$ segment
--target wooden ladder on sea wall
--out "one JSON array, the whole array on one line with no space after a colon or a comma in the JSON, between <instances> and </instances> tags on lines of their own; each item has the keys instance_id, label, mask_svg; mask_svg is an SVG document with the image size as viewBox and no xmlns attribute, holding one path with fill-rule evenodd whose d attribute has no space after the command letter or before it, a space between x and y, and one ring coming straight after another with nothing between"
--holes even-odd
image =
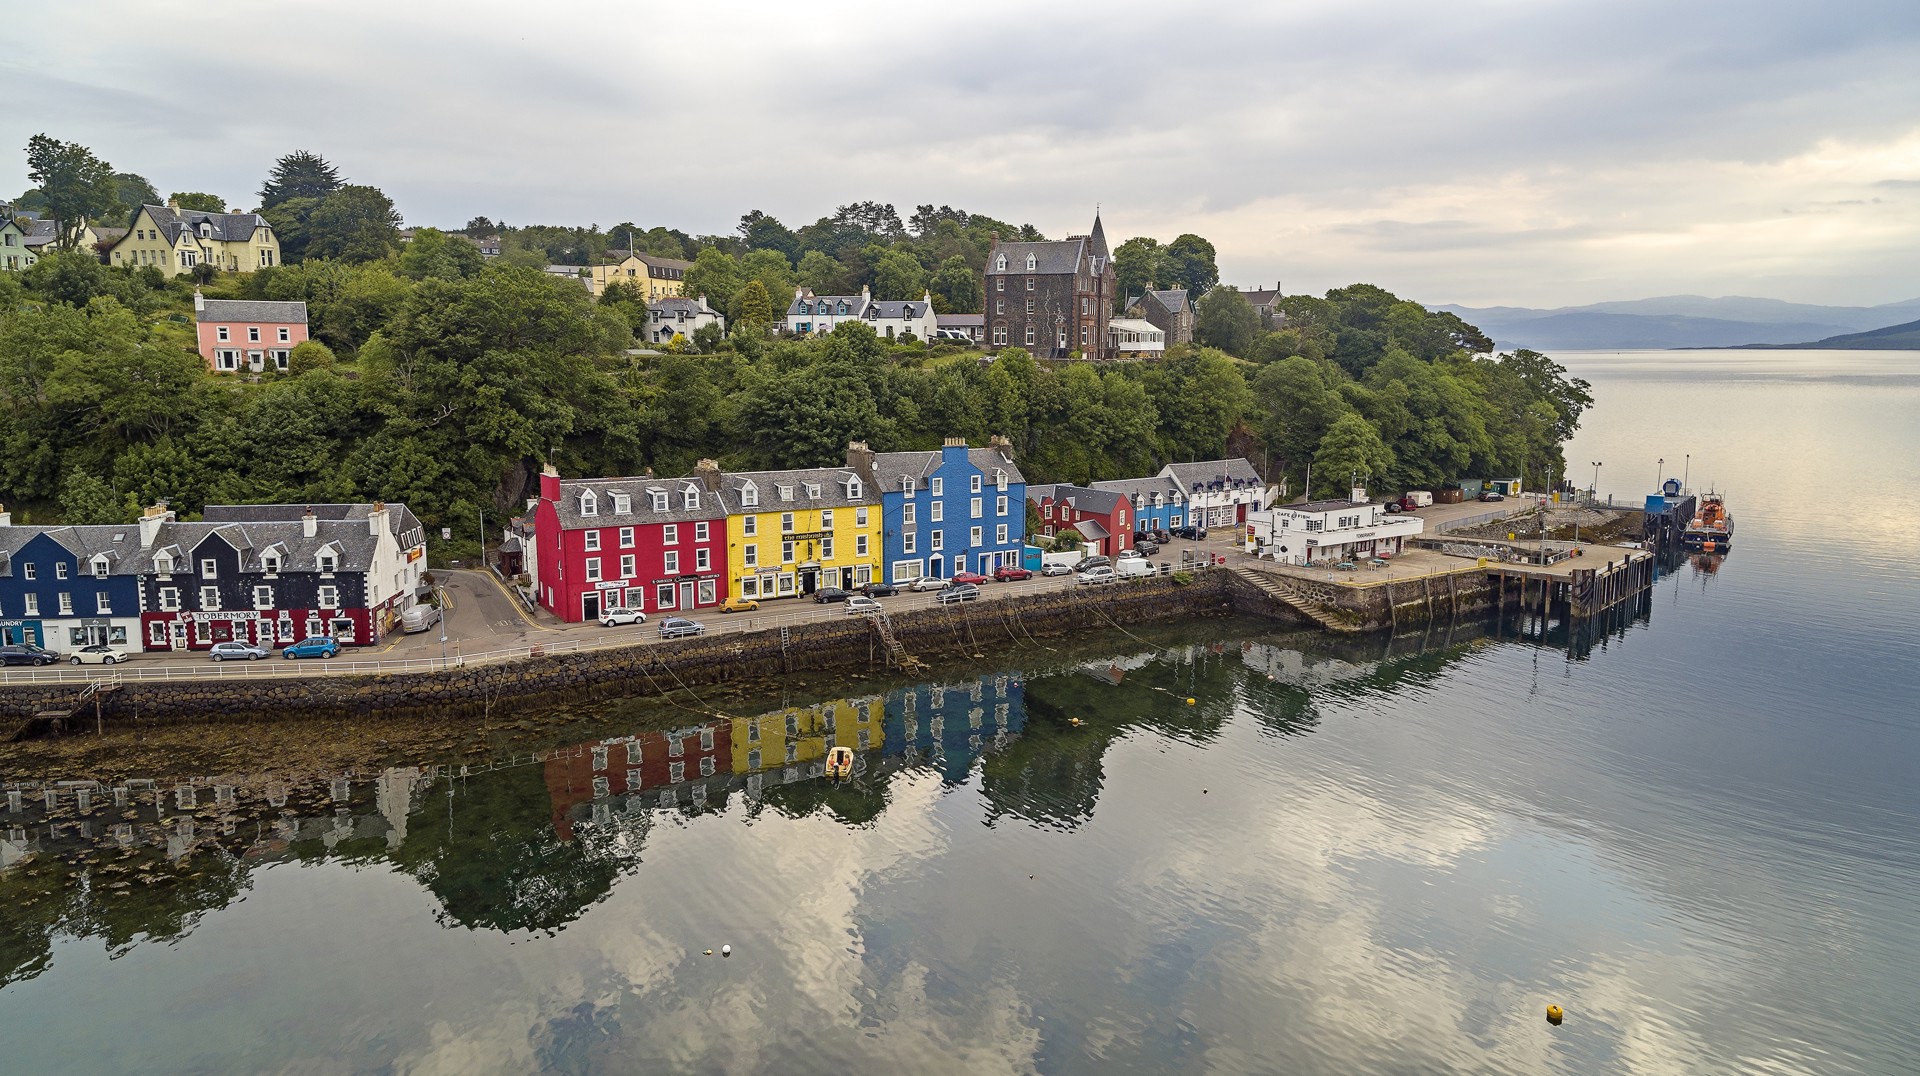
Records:
<instances>
[{"instance_id":1,"label":"wooden ladder on sea wall","mask_svg":"<svg viewBox=\"0 0 1920 1076\"><path fill-rule=\"evenodd\" d=\"M1242 566L1237 566L1232 569L1234 575L1250 584L1264 594L1319 624L1328 631L1345 634L1360 633L1359 627L1329 610L1299 590L1283 577Z\"/></svg>"},{"instance_id":2,"label":"wooden ladder on sea wall","mask_svg":"<svg viewBox=\"0 0 1920 1076\"><path fill-rule=\"evenodd\" d=\"M40 711L23 718L17 718L0 727L0 742L15 742L32 734L65 733L90 702L96 706L96 724L99 716L98 707L104 695L117 690L121 685L121 677L116 673L108 673L88 682L77 698L61 706Z\"/></svg>"},{"instance_id":3,"label":"wooden ladder on sea wall","mask_svg":"<svg viewBox=\"0 0 1920 1076\"><path fill-rule=\"evenodd\" d=\"M890 620L884 612L868 614L869 623L881 642L890 664L905 672L914 673L927 669L926 664L916 657L907 652L891 628Z\"/></svg>"}]
</instances>

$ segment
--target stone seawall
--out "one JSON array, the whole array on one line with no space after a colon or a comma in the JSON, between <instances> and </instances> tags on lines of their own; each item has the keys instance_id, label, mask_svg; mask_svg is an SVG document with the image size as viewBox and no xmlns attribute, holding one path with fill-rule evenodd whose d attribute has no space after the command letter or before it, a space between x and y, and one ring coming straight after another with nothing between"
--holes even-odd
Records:
<instances>
[{"instance_id":1,"label":"stone seawall","mask_svg":"<svg viewBox=\"0 0 1920 1076\"><path fill-rule=\"evenodd\" d=\"M772 681L787 673L837 670L862 676L886 670L886 650L866 618L847 618L776 629L571 653L423 673L316 676L308 680L235 678L198 681L128 681L102 699L102 713L108 728L180 722L258 721L285 718L364 719L386 716L459 718L487 713L504 705L525 706L664 694L677 689L752 679ZM1072 634L1094 629L1233 613L1235 600L1225 572L1206 572L1184 585L1166 577L1099 587L1073 587L1004 596L992 595L977 602L901 612L890 616L893 632L907 653L924 661L963 657L1035 638ZM67 708L80 694L80 684L0 686L0 720L18 721L41 711ZM90 704L79 724L91 726L94 711Z\"/></svg>"},{"instance_id":2,"label":"stone seawall","mask_svg":"<svg viewBox=\"0 0 1920 1076\"><path fill-rule=\"evenodd\" d=\"M1398 630L1432 621L1481 614L1493 608L1494 589L1483 570L1466 570L1361 586L1344 585L1254 570L1255 577L1264 577L1265 588L1251 578L1231 574L1233 602L1238 613L1325 627L1329 632L1352 633Z\"/></svg>"}]
</instances>

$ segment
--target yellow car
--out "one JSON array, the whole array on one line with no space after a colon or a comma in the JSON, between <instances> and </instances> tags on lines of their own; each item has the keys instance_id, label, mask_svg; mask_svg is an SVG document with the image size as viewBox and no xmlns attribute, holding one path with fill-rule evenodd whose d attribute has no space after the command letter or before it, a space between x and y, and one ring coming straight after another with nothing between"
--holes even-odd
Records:
<instances>
[{"instance_id":1,"label":"yellow car","mask_svg":"<svg viewBox=\"0 0 1920 1076\"><path fill-rule=\"evenodd\" d=\"M727 599L720 607L721 613L729 613L745 611L754 611L758 609L758 604L756 600L735 596Z\"/></svg>"}]
</instances>

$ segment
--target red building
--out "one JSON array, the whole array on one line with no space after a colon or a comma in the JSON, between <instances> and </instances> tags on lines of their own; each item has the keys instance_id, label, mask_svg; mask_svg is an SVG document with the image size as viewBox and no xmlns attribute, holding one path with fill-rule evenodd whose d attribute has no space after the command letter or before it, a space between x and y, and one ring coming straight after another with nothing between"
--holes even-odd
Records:
<instances>
[{"instance_id":1,"label":"red building","mask_svg":"<svg viewBox=\"0 0 1920 1076\"><path fill-rule=\"evenodd\" d=\"M731 777L731 721L718 721L701 726L584 743L559 752L544 763L544 778L549 791L556 834L563 840L572 840L575 821L592 816L590 804L617 796L645 796L638 804L621 805L646 807L671 806L694 799L686 784L715 778L719 789Z\"/></svg>"},{"instance_id":2,"label":"red building","mask_svg":"<svg viewBox=\"0 0 1920 1076\"><path fill-rule=\"evenodd\" d=\"M1127 497L1117 492L1063 484L1027 486L1027 499L1037 509L1041 520L1040 534L1051 536L1072 527L1086 539L1086 552L1110 557L1133 547L1133 533L1137 522Z\"/></svg>"},{"instance_id":3,"label":"red building","mask_svg":"<svg viewBox=\"0 0 1920 1076\"><path fill-rule=\"evenodd\" d=\"M718 606L726 597L727 541L726 512L714 489L701 477L658 479L651 477L563 480L550 465L542 476L534 520L539 604L566 622L595 621L608 609L637 609L647 614L691 614Z\"/></svg>"},{"instance_id":4,"label":"red building","mask_svg":"<svg viewBox=\"0 0 1920 1076\"><path fill-rule=\"evenodd\" d=\"M198 349L210 372L262 371L269 368L287 370L292 348L309 338L307 306L304 302L204 299L196 289L195 310Z\"/></svg>"}]
</instances>

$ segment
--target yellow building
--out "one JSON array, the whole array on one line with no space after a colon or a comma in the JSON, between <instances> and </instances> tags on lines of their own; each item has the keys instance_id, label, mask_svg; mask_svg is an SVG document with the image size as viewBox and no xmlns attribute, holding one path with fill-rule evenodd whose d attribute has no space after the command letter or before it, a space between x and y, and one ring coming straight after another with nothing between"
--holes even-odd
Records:
<instances>
[{"instance_id":1,"label":"yellow building","mask_svg":"<svg viewBox=\"0 0 1920 1076\"><path fill-rule=\"evenodd\" d=\"M108 263L117 266L155 266L169 277L190 271L197 265L206 264L225 271L247 272L280 264L280 246L272 227L258 213L213 213L183 210L172 204L166 207L142 205L125 234L110 248Z\"/></svg>"},{"instance_id":2,"label":"yellow building","mask_svg":"<svg viewBox=\"0 0 1920 1076\"><path fill-rule=\"evenodd\" d=\"M881 696L869 696L785 709L752 717L731 719L730 740L733 773L748 774L790 765L820 764L831 747L845 746L859 753L881 748L884 743L884 705Z\"/></svg>"},{"instance_id":3,"label":"yellow building","mask_svg":"<svg viewBox=\"0 0 1920 1076\"><path fill-rule=\"evenodd\" d=\"M685 272L692 266L692 262L663 258L646 254L629 254L615 263L587 267L587 283L593 295L599 296L611 282L623 282L637 285L648 302L664 298L681 297Z\"/></svg>"},{"instance_id":4,"label":"yellow building","mask_svg":"<svg viewBox=\"0 0 1920 1076\"><path fill-rule=\"evenodd\" d=\"M881 578L882 533L880 496L856 472L843 468L830 468L719 474L712 461L703 461L696 470L719 495L727 513L728 591L731 596L758 599L804 596L830 586L850 590Z\"/></svg>"}]
</instances>

